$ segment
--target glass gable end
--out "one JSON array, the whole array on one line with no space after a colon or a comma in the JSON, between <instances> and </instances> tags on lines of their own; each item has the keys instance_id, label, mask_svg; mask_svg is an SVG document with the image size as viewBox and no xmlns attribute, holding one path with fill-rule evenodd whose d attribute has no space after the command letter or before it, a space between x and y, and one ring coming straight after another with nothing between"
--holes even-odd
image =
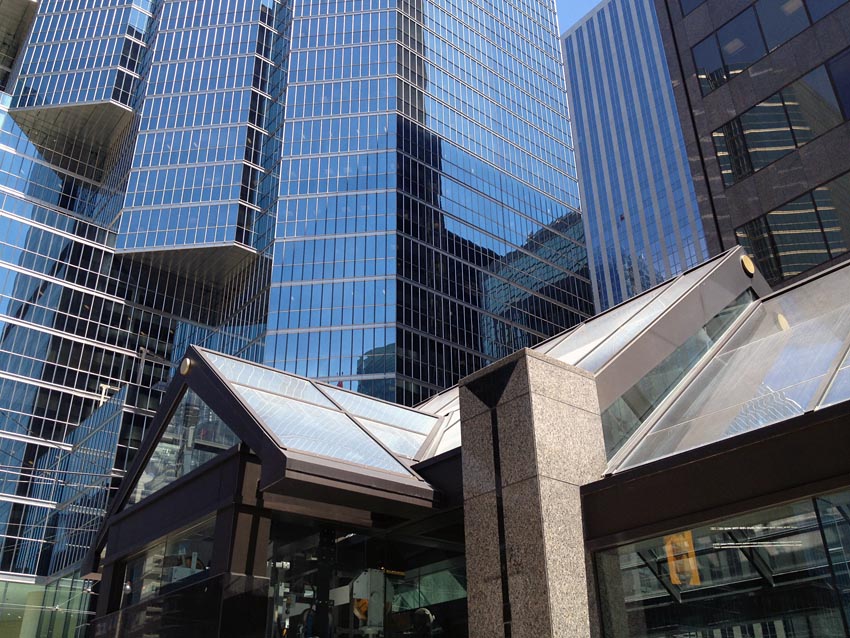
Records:
<instances>
[{"instance_id":1,"label":"glass gable end","mask_svg":"<svg viewBox=\"0 0 850 638\"><path fill-rule=\"evenodd\" d=\"M200 398L196 393L189 389L184 395L132 491L128 500L129 505L135 504L160 490L234 446L240 441L227 426Z\"/></svg>"}]
</instances>

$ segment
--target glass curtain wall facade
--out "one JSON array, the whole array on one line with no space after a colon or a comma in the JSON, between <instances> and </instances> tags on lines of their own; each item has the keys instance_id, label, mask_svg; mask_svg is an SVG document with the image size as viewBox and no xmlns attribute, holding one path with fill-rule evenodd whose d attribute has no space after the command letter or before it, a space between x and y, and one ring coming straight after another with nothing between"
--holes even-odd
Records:
<instances>
[{"instance_id":1,"label":"glass curtain wall facade","mask_svg":"<svg viewBox=\"0 0 850 638\"><path fill-rule=\"evenodd\" d=\"M313 0L295 6L284 115L280 195L274 244L265 363L300 374L325 379L352 389L411 404L517 348L527 346L592 312L578 209L578 198L552 6L538 3L468 5L449 2L382 0L335 1Z\"/></svg>"},{"instance_id":2,"label":"glass curtain wall facade","mask_svg":"<svg viewBox=\"0 0 850 638\"><path fill-rule=\"evenodd\" d=\"M266 0L185 3L171 0L77 3L11 1L0 6L0 23L17 25L14 38L0 39L0 68L9 70L0 104L0 580L72 569L105 506L104 490L114 490L132 459L180 354L195 343L396 401L413 403L515 349L532 344L593 314L553 5L488 3L474 6L389 0L289 3ZM78 471L90 477L84 483L64 480Z\"/></svg>"},{"instance_id":3,"label":"glass curtain wall facade","mask_svg":"<svg viewBox=\"0 0 850 638\"><path fill-rule=\"evenodd\" d=\"M700 218L653 0L611 0L600 5L562 36L562 42L579 166L589 258L596 303L601 312L707 259L708 254Z\"/></svg>"}]
</instances>

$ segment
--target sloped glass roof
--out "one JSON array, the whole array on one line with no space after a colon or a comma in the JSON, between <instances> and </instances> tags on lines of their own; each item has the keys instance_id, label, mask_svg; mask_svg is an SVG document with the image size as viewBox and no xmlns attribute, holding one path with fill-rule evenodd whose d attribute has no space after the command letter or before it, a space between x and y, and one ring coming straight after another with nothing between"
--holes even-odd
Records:
<instances>
[{"instance_id":1,"label":"sloped glass roof","mask_svg":"<svg viewBox=\"0 0 850 638\"><path fill-rule=\"evenodd\" d=\"M534 348L539 352L594 373L599 371L639 333L667 310L687 291L692 288L718 266L720 257L704 264L650 290L586 322L572 331L548 341Z\"/></svg>"},{"instance_id":2,"label":"sloped glass roof","mask_svg":"<svg viewBox=\"0 0 850 638\"><path fill-rule=\"evenodd\" d=\"M287 397L234 384L237 394L250 406L261 421L272 433L282 448L298 450L367 466L400 473L408 473L402 464L383 448L347 415L339 411L326 409Z\"/></svg>"},{"instance_id":3,"label":"sloped glass roof","mask_svg":"<svg viewBox=\"0 0 850 638\"><path fill-rule=\"evenodd\" d=\"M847 295L850 268L844 267L764 300L718 352L660 415L655 415L652 426L617 471L675 454L788 419L850 398L850 390L847 386L848 349L850 341L850 299Z\"/></svg>"},{"instance_id":4,"label":"sloped glass roof","mask_svg":"<svg viewBox=\"0 0 850 638\"><path fill-rule=\"evenodd\" d=\"M281 448L308 453L372 468L407 475L412 475L400 457L412 459L438 421L438 417L378 400L220 354L198 349L199 353L222 377L241 401L250 409Z\"/></svg>"}]
</instances>

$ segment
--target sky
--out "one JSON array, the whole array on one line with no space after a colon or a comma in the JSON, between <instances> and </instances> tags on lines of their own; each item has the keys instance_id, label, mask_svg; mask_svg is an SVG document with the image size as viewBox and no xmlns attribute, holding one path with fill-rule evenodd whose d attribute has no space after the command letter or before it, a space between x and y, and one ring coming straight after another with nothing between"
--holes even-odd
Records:
<instances>
[{"instance_id":1,"label":"sky","mask_svg":"<svg viewBox=\"0 0 850 638\"><path fill-rule=\"evenodd\" d=\"M559 20L560 34L566 30L598 4L602 0L556 0L557 4L557 11Z\"/></svg>"}]
</instances>

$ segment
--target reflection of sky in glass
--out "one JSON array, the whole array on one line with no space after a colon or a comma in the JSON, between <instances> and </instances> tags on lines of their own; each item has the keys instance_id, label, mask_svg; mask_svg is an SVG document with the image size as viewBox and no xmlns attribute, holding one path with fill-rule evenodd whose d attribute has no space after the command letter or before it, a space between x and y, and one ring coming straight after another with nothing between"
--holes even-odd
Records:
<instances>
[{"instance_id":1,"label":"reflection of sky in glass","mask_svg":"<svg viewBox=\"0 0 850 638\"><path fill-rule=\"evenodd\" d=\"M622 466L629 467L697 447L800 415L813 408L824 383L839 357L846 358L846 340L850 330L850 305L838 294L842 283L847 285L840 272L766 301L735 334L722 353L714 358L656 423ZM824 405L848 398L847 380L840 370L824 401Z\"/></svg>"},{"instance_id":2,"label":"reflection of sky in glass","mask_svg":"<svg viewBox=\"0 0 850 638\"><path fill-rule=\"evenodd\" d=\"M428 434L436 423L437 418L412 410L375 400L365 396L328 386L323 389L347 411L356 416L360 416L391 424L398 427L424 434Z\"/></svg>"},{"instance_id":3,"label":"reflection of sky in glass","mask_svg":"<svg viewBox=\"0 0 850 638\"><path fill-rule=\"evenodd\" d=\"M202 353L224 377L230 381L258 388L289 397L300 399L328 407L335 407L310 381L292 375L261 367L227 357L208 352Z\"/></svg>"},{"instance_id":4,"label":"reflection of sky in glass","mask_svg":"<svg viewBox=\"0 0 850 638\"><path fill-rule=\"evenodd\" d=\"M274 436L282 447L302 451L398 473L408 474L404 467L382 448L345 414L241 386L234 386L235 390L254 411L261 422Z\"/></svg>"}]
</instances>

